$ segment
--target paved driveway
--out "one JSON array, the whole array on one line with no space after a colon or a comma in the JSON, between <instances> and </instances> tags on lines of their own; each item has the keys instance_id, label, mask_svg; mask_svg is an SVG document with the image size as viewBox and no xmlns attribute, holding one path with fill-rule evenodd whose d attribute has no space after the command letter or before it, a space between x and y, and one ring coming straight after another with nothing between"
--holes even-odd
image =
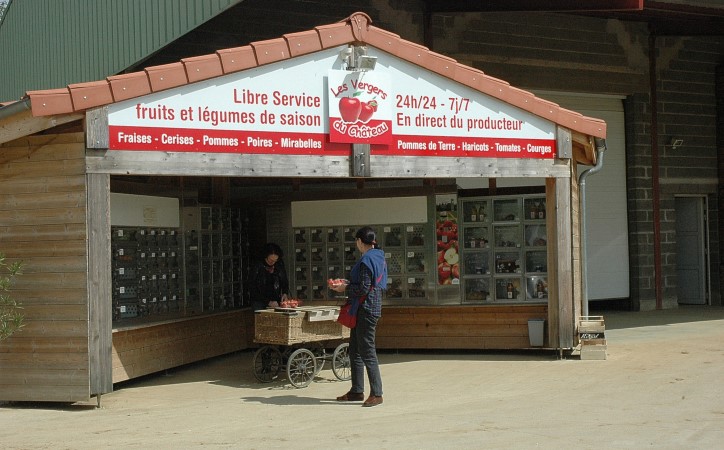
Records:
<instances>
[{"instance_id":1,"label":"paved driveway","mask_svg":"<svg viewBox=\"0 0 724 450\"><path fill-rule=\"evenodd\" d=\"M604 361L582 361L574 357L560 360L554 352L381 353L385 404L372 408L334 402L334 397L347 391L348 382L338 382L327 368L308 388L296 389L282 381L269 384L257 384L251 372L252 352L241 352L119 385L114 393L103 396L101 410L92 405L8 404L0 406L0 447L7 449L66 449L130 448L149 449L217 448L263 449L270 448L318 449L350 447L369 449L439 449L508 448L589 449L614 448L703 449L722 448L724 441L724 308L681 308L677 310L637 313L605 312L609 357Z\"/></svg>"}]
</instances>

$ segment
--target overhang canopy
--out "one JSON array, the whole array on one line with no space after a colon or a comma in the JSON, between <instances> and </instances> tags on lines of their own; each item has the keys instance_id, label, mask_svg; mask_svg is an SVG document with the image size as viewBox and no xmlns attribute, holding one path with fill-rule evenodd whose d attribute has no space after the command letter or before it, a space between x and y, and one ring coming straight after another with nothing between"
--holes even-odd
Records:
<instances>
[{"instance_id":1,"label":"overhang canopy","mask_svg":"<svg viewBox=\"0 0 724 450\"><path fill-rule=\"evenodd\" d=\"M460 63L412 42L402 39L397 35L371 25L371 19L365 13L356 13L345 20L303 32L288 34L276 39L254 42L247 46L220 50L212 54L183 59L175 63L150 67L143 71L109 77L104 80L69 85L65 88L27 92L25 101L29 101L32 117L39 118L70 116L77 118L80 113L170 90L187 92L204 83L210 83L236 73L265 69L269 65L324 52L336 51L345 46L366 46L440 77L441 82L462 86L493 100L496 108L500 103L515 108L527 117L537 117L543 121L571 131L571 144L574 150L573 155L578 161L587 164L594 163L593 138L606 138L606 123L566 109ZM6 126L12 106L0 107L0 127ZM421 96L410 99L416 106L425 93L420 91ZM442 126L443 122L433 122L432 126ZM1 144L9 139L0 139ZM406 100L397 98L398 103Z\"/></svg>"}]
</instances>

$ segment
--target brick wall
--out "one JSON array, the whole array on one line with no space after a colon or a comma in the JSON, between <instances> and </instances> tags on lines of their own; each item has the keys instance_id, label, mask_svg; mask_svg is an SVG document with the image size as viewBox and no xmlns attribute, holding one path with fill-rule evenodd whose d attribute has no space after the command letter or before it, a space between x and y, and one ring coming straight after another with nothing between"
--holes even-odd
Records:
<instances>
[{"instance_id":1,"label":"brick wall","mask_svg":"<svg viewBox=\"0 0 724 450\"><path fill-rule=\"evenodd\" d=\"M676 275L676 245L674 195L702 195L708 197L708 208L710 248L712 304L721 304L720 288L718 191L716 109L714 70L716 63L720 62L724 49L724 39L668 38L657 38L658 122L661 188L660 192L663 295L665 302L675 301L677 284ZM673 149L669 142L672 137L683 139L683 145Z\"/></svg>"},{"instance_id":2,"label":"brick wall","mask_svg":"<svg viewBox=\"0 0 724 450\"><path fill-rule=\"evenodd\" d=\"M653 198L651 158L650 126L651 122L650 97L646 94L636 94L628 97L624 104L626 116L627 170L628 213L630 277L630 294L632 302L632 309L639 310L641 303L648 304L655 302L654 264L653 209L652 202Z\"/></svg>"}]
</instances>

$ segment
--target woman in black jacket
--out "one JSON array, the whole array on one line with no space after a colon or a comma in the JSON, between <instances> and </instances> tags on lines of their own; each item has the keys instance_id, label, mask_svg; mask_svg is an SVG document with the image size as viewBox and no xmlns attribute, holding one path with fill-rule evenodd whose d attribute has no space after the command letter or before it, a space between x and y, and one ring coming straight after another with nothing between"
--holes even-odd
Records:
<instances>
[{"instance_id":1,"label":"woman in black jacket","mask_svg":"<svg viewBox=\"0 0 724 450\"><path fill-rule=\"evenodd\" d=\"M287 274L284 263L282 259L283 253L281 249L277 244L271 243L267 243L264 247L262 259L256 263L252 268L250 280L250 290L252 305L254 310L260 310L269 307L278 307L280 302L287 299L289 292L289 284Z\"/></svg>"}]
</instances>

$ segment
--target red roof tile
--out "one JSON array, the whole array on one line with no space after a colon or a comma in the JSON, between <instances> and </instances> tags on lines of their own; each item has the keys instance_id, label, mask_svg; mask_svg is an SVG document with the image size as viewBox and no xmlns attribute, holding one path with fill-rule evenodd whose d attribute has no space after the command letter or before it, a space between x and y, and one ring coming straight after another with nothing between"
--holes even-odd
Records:
<instances>
[{"instance_id":1,"label":"red roof tile","mask_svg":"<svg viewBox=\"0 0 724 450\"><path fill-rule=\"evenodd\" d=\"M365 44L373 46L426 69L459 82L481 92L583 134L599 137L606 137L606 124L602 120L586 117L539 98L530 93L511 86L505 81L485 75L482 71L460 64L456 60L434 52L421 45L401 39L398 35L371 25L371 18L363 13L356 13L337 23L320 26L305 32L287 34L280 38L255 42L247 46L220 50L213 54L184 59L176 63L149 67L141 72L112 76L102 81L70 85L64 89L29 91L25 94L30 98L32 114L38 116L71 113L168 89L279 61L345 44Z\"/></svg>"},{"instance_id":2,"label":"red roof tile","mask_svg":"<svg viewBox=\"0 0 724 450\"><path fill-rule=\"evenodd\" d=\"M291 57L294 57L322 50L322 45L319 34L313 30L303 32L283 35L287 42Z\"/></svg>"},{"instance_id":3,"label":"red roof tile","mask_svg":"<svg viewBox=\"0 0 724 450\"><path fill-rule=\"evenodd\" d=\"M133 73L119 75L108 77L107 79L114 97L117 102L136 97L142 96L151 93L151 86L147 74L144 72L137 72Z\"/></svg>"},{"instance_id":4,"label":"red roof tile","mask_svg":"<svg viewBox=\"0 0 724 450\"><path fill-rule=\"evenodd\" d=\"M254 51L254 49L250 46L241 47L219 50L215 53L220 57L224 74L232 73L254 67L258 65Z\"/></svg>"},{"instance_id":5,"label":"red roof tile","mask_svg":"<svg viewBox=\"0 0 724 450\"><path fill-rule=\"evenodd\" d=\"M190 83L220 76L224 74L222 66L221 60L218 54L211 54L196 57L186 58L181 60L185 67L187 76Z\"/></svg>"}]
</instances>

